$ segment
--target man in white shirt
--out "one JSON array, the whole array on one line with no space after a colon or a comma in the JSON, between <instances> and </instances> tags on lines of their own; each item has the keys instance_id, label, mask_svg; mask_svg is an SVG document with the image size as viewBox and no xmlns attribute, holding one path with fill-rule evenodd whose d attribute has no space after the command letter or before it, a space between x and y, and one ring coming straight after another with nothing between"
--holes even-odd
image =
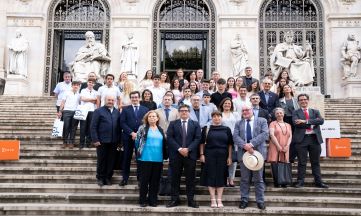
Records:
<instances>
[{"instance_id":1,"label":"man in white shirt","mask_svg":"<svg viewBox=\"0 0 361 216\"><path fill-rule=\"evenodd\" d=\"M157 104L157 108L162 102L164 94L165 96L166 90L166 89L160 86L160 77L159 75L155 75L153 78L153 86L152 86L147 89L150 90L152 92L153 96L153 101Z\"/></svg>"},{"instance_id":2,"label":"man in white shirt","mask_svg":"<svg viewBox=\"0 0 361 216\"><path fill-rule=\"evenodd\" d=\"M115 100L115 102L114 107L119 109L120 111L122 107L121 104L121 93L118 87L114 86L113 83L114 79L114 75L110 74L107 74L105 77L106 84L102 86L98 89L97 106L97 107L104 106L105 104L105 98L107 95L110 96L114 96Z\"/></svg>"},{"instance_id":3,"label":"man in white shirt","mask_svg":"<svg viewBox=\"0 0 361 216\"><path fill-rule=\"evenodd\" d=\"M63 77L64 82L59 82L56 86L53 92L55 93L55 97L57 97L56 105L57 111L58 113L60 108L61 102L65 92L70 91L72 87L71 78L72 78L70 72L64 72Z\"/></svg>"},{"instance_id":4,"label":"man in white shirt","mask_svg":"<svg viewBox=\"0 0 361 216\"><path fill-rule=\"evenodd\" d=\"M195 94L198 95L202 100L203 102L203 95L206 91L207 92L211 95L214 92L210 90L209 89L210 85L210 81L208 80L203 80L201 85L202 87L200 91Z\"/></svg>"},{"instance_id":5,"label":"man in white shirt","mask_svg":"<svg viewBox=\"0 0 361 216\"><path fill-rule=\"evenodd\" d=\"M245 105L250 106L252 105L250 101L247 97L247 87L244 85L242 85L238 90L238 92L240 97L238 97L234 99L233 100L234 107L234 111L240 113L241 115L242 107Z\"/></svg>"},{"instance_id":6,"label":"man in white shirt","mask_svg":"<svg viewBox=\"0 0 361 216\"><path fill-rule=\"evenodd\" d=\"M73 118L78 105L79 105L80 101L80 95L78 91L80 87L81 82L79 81L73 81L72 83L72 87L71 91L67 91L64 95L61 102L60 109L58 113L58 118L63 117L64 124L63 129L63 148L67 147L72 148L74 147L74 142L76 131L78 124L78 120L77 120Z\"/></svg>"},{"instance_id":7,"label":"man in white shirt","mask_svg":"<svg viewBox=\"0 0 361 216\"><path fill-rule=\"evenodd\" d=\"M82 105L88 110L88 114L87 115L86 120L84 120L80 121L80 144L79 148L81 149L85 147L85 144L89 149L91 141L90 134L90 125L91 123L94 110L97 108L96 104L98 95L97 91L93 89L96 82L96 80L94 79L88 79L87 83L87 87L85 89L81 90L80 96L81 104Z\"/></svg>"}]
</instances>

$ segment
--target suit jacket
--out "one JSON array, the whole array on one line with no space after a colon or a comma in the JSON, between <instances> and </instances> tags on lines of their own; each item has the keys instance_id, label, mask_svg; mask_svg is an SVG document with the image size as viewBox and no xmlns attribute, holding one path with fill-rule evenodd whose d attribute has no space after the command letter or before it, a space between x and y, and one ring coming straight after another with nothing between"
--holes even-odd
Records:
<instances>
[{"instance_id":1,"label":"suit jacket","mask_svg":"<svg viewBox=\"0 0 361 216\"><path fill-rule=\"evenodd\" d=\"M129 106L124 107L120 116L120 125L122 129L122 140L128 141L127 140L131 139L131 133L133 132L137 132L138 128L142 124L142 120L144 116L149 110L145 107L141 105L139 107L138 114L137 118L135 115L134 110L132 105L127 105Z\"/></svg>"},{"instance_id":2,"label":"suit jacket","mask_svg":"<svg viewBox=\"0 0 361 216\"><path fill-rule=\"evenodd\" d=\"M271 121L270 115L268 111L267 110L260 107L259 108L258 116L256 117L261 117L266 119L268 123Z\"/></svg>"},{"instance_id":3,"label":"suit jacket","mask_svg":"<svg viewBox=\"0 0 361 216\"><path fill-rule=\"evenodd\" d=\"M166 132L168 129L170 122L175 120L179 119L179 117L178 110L172 107L171 106L169 113L168 121L167 121L165 112L164 108L159 108L155 110L158 114L160 117L159 122L159 126Z\"/></svg>"},{"instance_id":4,"label":"suit jacket","mask_svg":"<svg viewBox=\"0 0 361 216\"><path fill-rule=\"evenodd\" d=\"M242 80L243 80L243 84L247 86L248 88L248 85L246 83L246 76L241 76ZM258 81L259 83L259 80L255 78L252 77L252 82L251 83L255 82L253 81Z\"/></svg>"},{"instance_id":5,"label":"suit jacket","mask_svg":"<svg viewBox=\"0 0 361 216\"><path fill-rule=\"evenodd\" d=\"M291 116L293 115L293 111L290 110L287 105L286 100L284 97L282 98L280 98L279 101L280 107L282 107L285 111L285 116ZM293 97L292 99L294 110L295 110L299 109L299 105L296 98Z\"/></svg>"},{"instance_id":6,"label":"suit jacket","mask_svg":"<svg viewBox=\"0 0 361 216\"><path fill-rule=\"evenodd\" d=\"M120 112L115 108L114 107L112 114L110 111L106 106L104 106L95 110L93 114L91 125L91 137L93 142L110 143L118 143L120 140L120 126L119 122L120 116Z\"/></svg>"},{"instance_id":7,"label":"suit jacket","mask_svg":"<svg viewBox=\"0 0 361 216\"><path fill-rule=\"evenodd\" d=\"M206 107L204 106L200 106L199 109L199 119L198 121L197 117L193 108L190 108L190 117L193 121L197 121L199 124L201 128L202 128L208 124L211 120L211 114L210 110Z\"/></svg>"},{"instance_id":8,"label":"suit jacket","mask_svg":"<svg viewBox=\"0 0 361 216\"><path fill-rule=\"evenodd\" d=\"M265 160L267 155L266 144L266 140L267 140L269 136L269 132L268 125L266 119L262 118L255 118L254 121L253 126L252 137L253 137L250 142L254 146L254 150L256 150L260 152L264 158ZM243 148L246 143L245 132L245 127L246 121L243 119L236 123L233 135L233 139L235 148L238 148L238 152L237 156L238 161L242 161L243 153L244 153Z\"/></svg>"},{"instance_id":9,"label":"suit jacket","mask_svg":"<svg viewBox=\"0 0 361 216\"><path fill-rule=\"evenodd\" d=\"M167 132L168 150L170 160L171 159L173 159L179 154L178 149L182 147L182 135L181 131L182 131L181 119L180 119L170 122ZM188 120L187 129L186 146L189 150L189 158L194 159L192 160L197 160L198 150L201 138L201 130L199 125L198 122L194 121L191 119Z\"/></svg>"},{"instance_id":10,"label":"suit jacket","mask_svg":"<svg viewBox=\"0 0 361 216\"><path fill-rule=\"evenodd\" d=\"M313 125L313 130L315 133L317 137L318 144L324 143L323 142L320 127L324 122L324 120L321 115L319 111L319 110L309 108L308 111L309 115L309 119L307 123L308 124L295 124L295 120L298 119L306 120L306 118L302 109L298 109L293 112L292 120L295 127L295 130L293 134L293 142L297 143L301 143L302 142L305 135L306 129Z\"/></svg>"},{"instance_id":11,"label":"suit jacket","mask_svg":"<svg viewBox=\"0 0 361 216\"><path fill-rule=\"evenodd\" d=\"M271 116L273 116L273 110L274 108L279 107L279 99L278 95L273 92L269 91L269 99L267 104L265 96L264 91L261 91L257 94L259 94L261 100L259 105L261 108L266 109Z\"/></svg>"}]
</instances>

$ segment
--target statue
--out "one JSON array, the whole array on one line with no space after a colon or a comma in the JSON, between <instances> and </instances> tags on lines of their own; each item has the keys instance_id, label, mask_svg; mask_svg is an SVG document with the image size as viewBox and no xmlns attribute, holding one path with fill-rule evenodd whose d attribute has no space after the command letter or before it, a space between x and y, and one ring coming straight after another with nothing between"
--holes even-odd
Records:
<instances>
[{"instance_id":1,"label":"statue","mask_svg":"<svg viewBox=\"0 0 361 216\"><path fill-rule=\"evenodd\" d=\"M276 45L275 49L269 48L271 54L270 59L270 63L272 72L275 79L279 76L279 74L284 68L288 68L290 72L290 78L294 82L296 86L305 86L312 85L315 76L314 71L312 55L313 55L312 48L307 40L305 44L305 48L293 44L294 36L292 31L287 31L284 35L284 42Z\"/></svg>"},{"instance_id":2,"label":"statue","mask_svg":"<svg viewBox=\"0 0 361 216\"><path fill-rule=\"evenodd\" d=\"M101 79L107 74L110 64L111 59L107 53L107 51L104 45L95 41L95 36L93 32L89 31L85 33L85 38L86 40L85 45L80 48L77 53L74 61L70 65L71 70L74 76L74 79L84 82L86 81L89 73L91 72L95 72L97 76Z\"/></svg>"},{"instance_id":3,"label":"statue","mask_svg":"<svg viewBox=\"0 0 361 216\"><path fill-rule=\"evenodd\" d=\"M127 35L128 39L126 43L121 47L122 51L120 59L121 67L121 72L127 72L128 74L132 74L137 75L137 69L139 56L139 52L137 43L135 42L133 37L133 33L128 33Z\"/></svg>"},{"instance_id":4,"label":"statue","mask_svg":"<svg viewBox=\"0 0 361 216\"><path fill-rule=\"evenodd\" d=\"M349 34L347 40L343 45L341 49L342 58L341 59L341 63L343 67L343 71L344 75L343 75L342 79L345 79L349 77L356 77L357 73L357 68L361 58L361 53L360 55L361 48L359 45L359 41L356 41L355 35L353 34Z\"/></svg>"},{"instance_id":5,"label":"statue","mask_svg":"<svg viewBox=\"0 0 361 216\"><path fill-rule=\"evenodd\" d=\"M231 51L231 55L233 67L233 75L234 77L239 76L241 76L244 70L248 65L248 53L241 39L240 34L236 34L235 38L234 39L231 43L230 47Z\"/></svg>"},{"instance_id":6,"label":"statue","mask_svg":"<svg viewBox=\"0 0 361 216\"><path fill-rule=\"evenodd\" d=\"M26 77L28 76L27 69L27 51L29 47L29 42L23 36L20 30L16 30L16 37L12 40L8 46L9 50L9 59L8 70L9 74L17 74Z\"/></svg>"}]
</instances>

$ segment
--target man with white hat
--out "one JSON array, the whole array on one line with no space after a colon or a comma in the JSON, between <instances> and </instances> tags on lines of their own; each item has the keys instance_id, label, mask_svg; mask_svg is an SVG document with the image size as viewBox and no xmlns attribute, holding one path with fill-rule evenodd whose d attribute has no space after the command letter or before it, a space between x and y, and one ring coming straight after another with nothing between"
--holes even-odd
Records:
<instances>
[{"instance_id":1,"label":"man with white hat","mask_svg":"<svg viewBox=\"0 0 361 216\"><path fill-rule=\"evenodd\" d=\"M241 201L238 208L245 209L248 205L250 185L250 177L252 173L254 179L257 207L263 211L265 208L264 197L265 185L263 179L263 169L264 159L266 156L266 141L269 136L269 132L267 122L267 120L263 118L254 118L252 107L248 105L244 105L242 108L242 119L236 123L233 136L234 144L240 154L238 154L238 161L240 161L241 181L240 189L241 193Z\"/></svg>"}]
</instances>

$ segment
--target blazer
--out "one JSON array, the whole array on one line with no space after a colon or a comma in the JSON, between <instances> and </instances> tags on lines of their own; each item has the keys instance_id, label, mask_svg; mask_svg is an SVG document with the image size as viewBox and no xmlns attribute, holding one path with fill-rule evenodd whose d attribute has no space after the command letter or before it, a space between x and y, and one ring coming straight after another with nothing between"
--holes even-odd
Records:
<instances>
[{"instance_id":1,"label":"blazer","mask_svg":"<svg viewBox=\"0 0 361 216\"><path fill-rule=\"evenodd\" d=\"M179 117L178 110L172 107L170 107L169 116L167 121L166 117L165 110L164 108L159 108L154 111L157 112L160 118L159 119L159 126L166 132L168 129L170 122L175 120L179 119Z\"/></svg>"},{"instance_id":2,"label":"blazer","mask_svg":"<svg viewBox=\"0 0 361 216\"><path fill-rule=\"evenodd\" d=\"M288 107L286 103L286 99L283 97L279 99L280 108L281 106L285 111L285 116L291 116L293 115L293 111L291 111ZM299 109L299 105L296 98L292 97L292 99L294 110L295 110Z\"/></svg>"},{"instance_id":3,"label":"blazer","mask_svg":"<svg viewBox=\"0 0 361 216\"><path fill-rule=\"evenodd\" d=\"M268 123L272 120L271 119L269 112L267 110L260 107L259 108L258 116L256 117L261 117L266 119Z\"/></svg>"},{"instance_id":4,"label":"blazer","mask_svg":"<svg viewBox=\"0 0 361 216\"><path fill-rule=\"evenodd\" d=\"M118 143L120 140L120 126L119 122L120 116L120 112L115 108L114 108L112 113L111 114L110 109L105 106L99 108L94 111L92 119L90 128L91 132L91 138L93 142L108 143Z\"/></svg>"},{"instance_id":5,"label":"blazer","mask_svg":"<svg viewBox=\"0 0 361 216\"><path fill-rule=\"evenodd\" d=\"M171 159L173 159L179 154L178 149L182 147L182 135L181 131L182 131L181 119L180 119L170 122L167 132L168 152L170 160ZM191 119L188 120L187 129L186 146L189 150L189 158L195 160L197 160L199 144L200 144L201 136L201 130L199 125L198 122L194 121Z\"/></svg>"},{"instance_id":6,"label":"blazer","mask_svg":"<svg viewBox=\"0 0 361 216\"><path fill-rule=\"evenodd\" d=\"M295 124L295 120L299 119L306 120L306 118L302 109L301 108L296 110L293 113L292 120L295 127L295 130L293 134L293 142L297 143L301 143L302 142L305 135L306 129L313 125L313 130L315 133L317 137L318 144L324 143L323 142L320 127L324 122L324 120L321 115L319 111L319 110L309 108L308 111L309 115L309 119L307 123L305 124Z\"/></svg>"},{"instance_id":7,"label":"blazer","mask_svg":"<svg viewBox=\"0 0 361 216\"><path fill-rule=\"evenodd\" d=\"M208 124L211 120L211 114L210 110L206 107L204 106L200 106L199 109L199 122L197 118L197 117L193 108L190 108L190 117L193 121L197 121L199 124L201 128L202 128Z\"/></svg>"},{"instance_id":8,"label":"blazer","mask_svg":"<svg viewBox=\"0 0 361 216\"><path fill-rule=\"evenodd\" d=\"M279 99L278 95L273 92L269 91L269 99L267 104L265 96L264 91L261 91L257 94L259 94L261 100L259 106L264 109L266 109L271 116L273 116L273 112L274 108L279 107Z\"/></svg>"},{"instance_id":9,"label":"blazer","mask_svg":"<svg viewBox=\"0 0 361 216\"><path fill-rule=\"evenodd\" d=\"M264 158L265 160L267 155L266 142L269 136L269 132L268 125L266 119L262 118L254 118L252 137L253 137L250 142L254 147L254 150L256 150L260 152ZM243 119L236 123L233 135L234 147L238 149L239 154L237 154L237 159L238 161L242 161L243 153L244 153L243 148L246 143L245 132L245 127L246 121Z\"/></svg>"},{"instance_id":10,"label":"blazer","mask_svg":"<svg viewBox=\"0 0 361 216\"><path fill-rule=\"evenodd\" d=\"M243 80L243 84L247 86L248 88L248 85L246 83L246 76L241 76L242 80ZM259 84L259 80L257 79L252 77L252 83L256 81L258 81Z\"/></svg>"},{"instance_id":11,"label":"blazer","mask_svg":"<svg viewBox=\"0 0 361 216\"><path fill-rule=\"evenodd\" d=\"M139 107L138 113L138 117L135 116L134 110L132 105L127 105L129 106L124 107L120 116L120 124L122 131L122 140L127 140L131 139L131 133L133 132L137 132L138 128L142 124L142 120L144 116L149 110L145 107L141 105Z\"/></svg>"}]
</instances>

